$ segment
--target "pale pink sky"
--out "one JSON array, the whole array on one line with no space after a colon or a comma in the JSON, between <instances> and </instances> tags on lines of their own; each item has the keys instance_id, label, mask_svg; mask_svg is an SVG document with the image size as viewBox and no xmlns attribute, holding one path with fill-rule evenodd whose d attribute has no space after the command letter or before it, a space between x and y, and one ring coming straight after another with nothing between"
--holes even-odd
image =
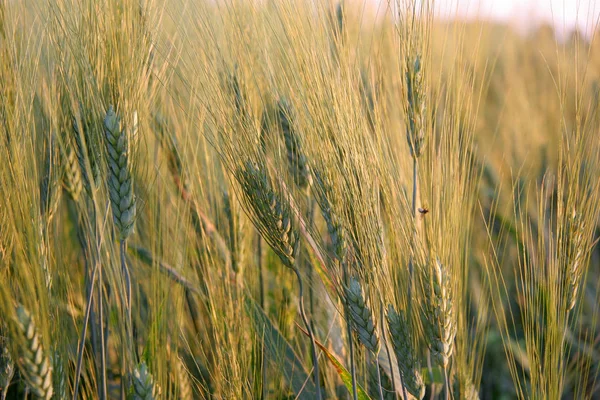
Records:
<instances>
[{"instance_id":1,"label":"pale pink sky","mask_svg":"<svg viewBox=\"0 0 600 400\"><path fill-rule=\"evenodd\" d=\"M477 17L508 22L516 28L525 32L537 26L542 22L548 22L553 24L558 34L562 35L569 32L576 26L583 32L589 35L597 23L600 16L600 0L435 0L435 5L438 12L438 16L444 18L458 15L463 17L472 18Z\"/></svg>"}]
</instances>

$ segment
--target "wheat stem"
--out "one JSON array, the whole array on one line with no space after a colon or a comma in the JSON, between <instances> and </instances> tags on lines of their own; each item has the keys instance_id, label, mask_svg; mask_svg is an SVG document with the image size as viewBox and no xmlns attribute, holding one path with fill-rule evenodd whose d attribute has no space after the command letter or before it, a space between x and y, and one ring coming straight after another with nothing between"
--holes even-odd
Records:
<instances>
[{"instance_id":1,"label":"wheat stem","mask_svg":"<svg viewBox=\"0 0 600 400\"><path fill-rule=\"evenodd\" d=\"M299 270L294 266L292 268L297 277L299 286L299 303L300 313L306 329L309 334L310 339L311 343L311 349L313 364L313 377L316 388L317 399L320 400L322 399L321 391L319 370L318 359L314 334L305 312L303 298L303 288L302 279Z\"/></svg>"},{"instance_id":2,"label":"wheat stem","mask_svg":"<svg viewBox=\"0 0 600 400\"><path fill-rule=\"evenodd\" d=\"M449 395L450 389L448 372L448 368L446 366L444 369L443 367L444 375L444 398L445 400L449 400L450 398L450 393Z\"/></svg>"},{"instance_id":3,"label":"wheat stem","mask_svg":"<svg viewBox=\"0 0 600 400\"><path fill-rule=\"evenodd\" d=\"M381 400L384 400L382 385L381 378L381 373L379 359L378 355L375 355L376 364L377 372L377 379L378 389L379 395Z\"/></svg>"},{"instance_id":4,"label":"wheat stem","mask_svg":"<svg viewBox=\"0 0 600 400\"><path fill-rule=\"evenodd\" d=\"M390 375L393 391L396 395L396 389L394 371L392 359L390 350L386 335L386 330L384 324L385 319L384 314L384 310L383 301L380 301L380 316L381 326L382 338L388 360L390 367Z\"/></svg>"},{"instance_id":5,"label":"wheat stem","mask_svg":"<svg viewBox=\"0 0 600 400\"><path fill-rule=\"evenodd\" d=\"M80 381L83 357L84 350L85 344L85 340L87 333L87 327L89 322L92 306L93 295L94 291L91 290L87 300L86 309L84 317L84 321L82 330L79 342L78 355L76 365L74 391L72 399L77 400L78 398L79 385ZM98 263L95 263L92 272L90 287L93 288L96 281L96 277L99 267Z\"/></svg>"},{"instance_id":6,"label":"wheat stem","mask_svg":"<svg viewBox=\"0 0 600 400\"><path fill-rule=\"evenodd\" d=\"M354 348L352 335L352 331L349 302L347 298L344 298L344 304L345 318L347 331L349 351L350 355L350 363L352 382L352 390L353 400L357 400L357 385L356 368L354 360ZM348 285L348 280L347 267L345 263L342 263L344 284Z\"/></svg>"}]
</instances>

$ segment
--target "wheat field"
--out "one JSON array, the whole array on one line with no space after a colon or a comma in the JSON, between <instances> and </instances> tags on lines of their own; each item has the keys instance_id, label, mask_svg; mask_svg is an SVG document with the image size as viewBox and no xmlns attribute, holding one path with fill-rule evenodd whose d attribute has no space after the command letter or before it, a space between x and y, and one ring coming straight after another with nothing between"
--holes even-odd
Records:
<instances>
[{"instance_id":1,"label":"wheat field","mask_svg":"<svg viewBox=\"0 0 600 400\"><path fill-rule=\"evenodd\" d=\"M431 1L227 0L0 0L0 399L88 399L600 399L600 114L600 39L576 32L560 38L549 25L521 34L505 25L482 21L438 20Z\"/></svg>"}]
</instances>

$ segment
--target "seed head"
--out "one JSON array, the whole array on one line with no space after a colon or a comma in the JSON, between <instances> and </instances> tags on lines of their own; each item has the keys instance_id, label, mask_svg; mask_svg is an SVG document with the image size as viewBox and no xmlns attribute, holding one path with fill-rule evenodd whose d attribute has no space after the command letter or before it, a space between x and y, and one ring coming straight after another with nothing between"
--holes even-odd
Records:
<instances>
[{"instance_id":1,"label":"seed head","mask_svg":"<svg viewBox=\"0 0 600 400\"><path fill-rule=\"evenodd\" d=\"M265 240L272 248L286 266L292 268L295 261L299 237L288 199L280 193L275 192L274 186L262 167L249 161L237 171L237 178L242 188L243 200L250 210L253 222Z\"/></svg>"},{"instance_id":2,"label":"seed head","mask_svg":"<svg viewBox=\"0 0 600 400\"><path fill-rule=\"evenodd\" d=\"M346 291L346 300L347 300L353 329L357 334L362 344L374 354L378 354L380 349L380 344L377 330L377 326L374 320L372 312L367 303L365 295L360 284L356 278L351 276L349 285Z\"/></svg>"},{"instance_id":3,"label":"seed head","mask_svg":"<svg viewBox=\"0 0 600 400\"><path fill-rule=\"evenodd\" d=\"M387 314L388 326L393 348L397 359L398 365L404 385L409 392L418 399L422 399L425 394L425 386L420 371L420 364L417 356L414 350L414 340L407 316L404 311L396 312L393 307L389 304Z\"/></svg>"},{"instance_id":4,"label":"seed head","mask_svg":"<svg viewBox=\"0 0 600 400\"><path fill-rule=\"evenodd\" d=\"M133 189L133 181L129 156L129 136L120 126L120 120L115 113L114 108L111 106L104 120L104 127L108 166L108 186L114 223L119 233L121 241L127 239L133 230L136 216L136 201Z\"/></svg>"},{"instance_id":5,"label":"seed head","mask_svg":"<svg viewBox=\"0 0 600 400\"><path fill-rule=\"evenodd\" d=\"M456 332L455 309L454 311L451 283L446 269L438 259L434 264L425 270L423 285L424 295L423 315L425 331L428 345L432 355L439 365L446 369L453 352L454 340Z\"/></svg>"},{"instance_id":6,"label":"seed head","mask_svg":"<svg viewBox=\"0 0 600 400\"><path fill-rule=\"evenodd\" d=\"M143 362L137 366L132 375L133 389L132 398L135 400L153 400L157 398L160 392L152 376L148 370L146 363Z\"/></svg>"},{"instance_id":7,"label":"seed head","mask_svg":"<svg viewBox=\"0 0 600 400\"><path fill-rule=\"evenodd\" d=\"M407 68L405 73L407 101L407 139L412 158L418 158L421 154L425 140L425 122L426 118L425 114L426 110L425 94L420 55L418 55L412 60L407 58Z\"/></svg>"}]
</instances>

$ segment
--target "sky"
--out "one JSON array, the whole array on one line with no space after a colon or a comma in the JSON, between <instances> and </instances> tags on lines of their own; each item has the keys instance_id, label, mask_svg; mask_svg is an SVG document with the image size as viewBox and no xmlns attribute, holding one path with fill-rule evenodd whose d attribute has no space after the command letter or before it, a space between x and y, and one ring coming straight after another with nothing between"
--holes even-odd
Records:
<instances>
[{"instance_id":1,"label":"sky","mask_svg":"<svg viewBox=\"0 0 600 400\"><path fill-rule=\"evenodd\" d=\"M522 32L526 32L545 22L553 25L558 35L563 36L569 33L576 27L583 33L589 36L598 22L600 15L600 0L435 0L438 17L447 18L458 15L465 18L480 18L488 20L494 20L507 22Z\"/></svg>"}]
</instances>

